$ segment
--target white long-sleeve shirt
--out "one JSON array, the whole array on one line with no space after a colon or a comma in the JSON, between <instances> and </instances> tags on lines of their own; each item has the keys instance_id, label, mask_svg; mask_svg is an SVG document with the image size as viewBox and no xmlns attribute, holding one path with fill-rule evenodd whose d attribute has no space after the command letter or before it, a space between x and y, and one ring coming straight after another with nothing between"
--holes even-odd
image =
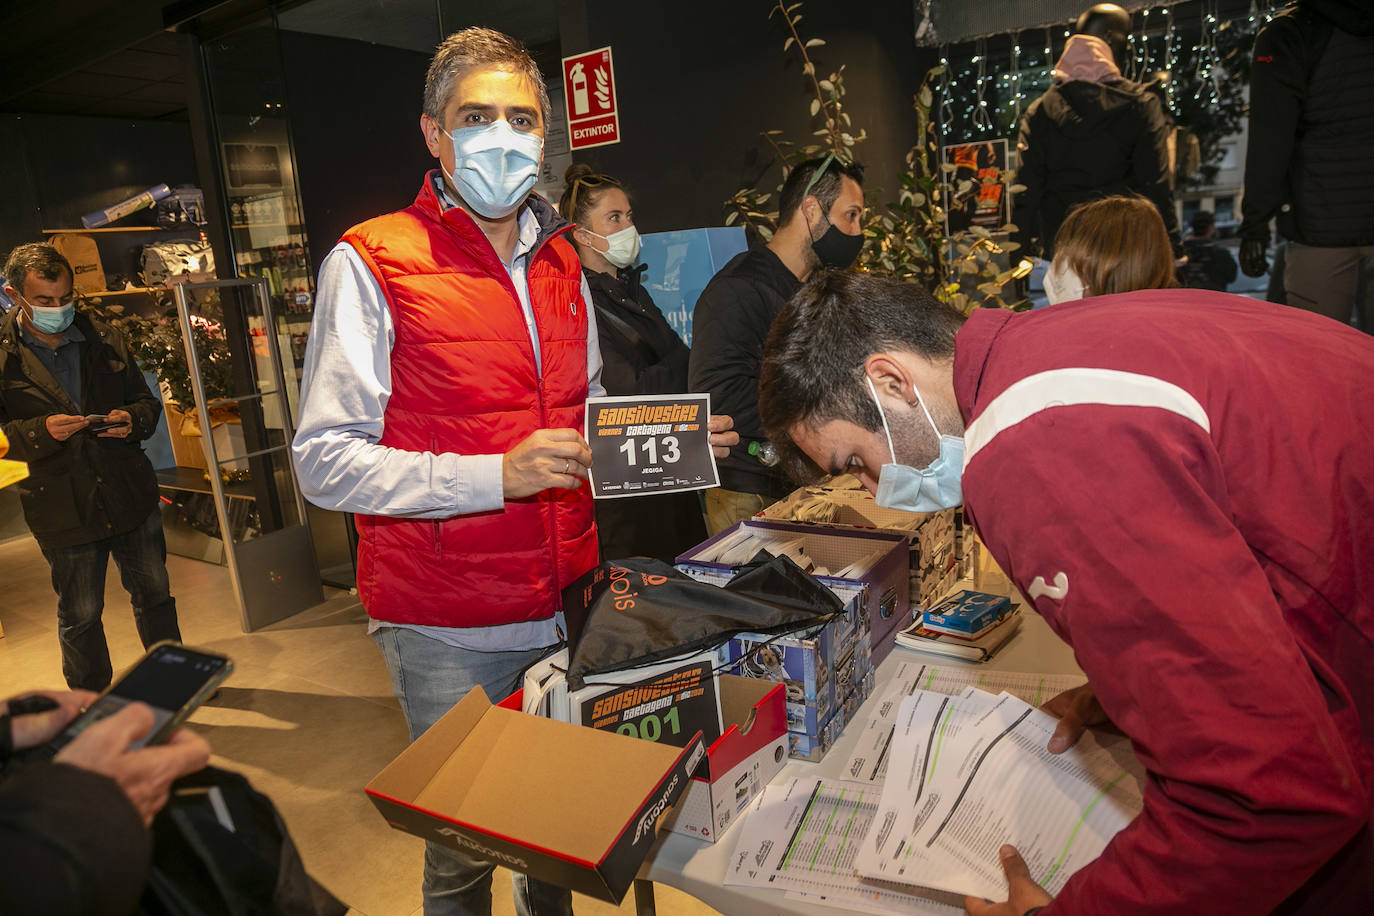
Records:
<instances>
[{"instance_id":1,"label":"white long-sleeve shirt","mask_svg":"<svg viewBox=\"0 0 1374 916\"><path fill-rule=\"evenodd\" d=\"M316 505L339 511L424 519L441 518L500 509L503 505L502 454L468 455L407 451L378 444L385 428L385 409L391 394L390 354L394 343L394 324L380 285L350 243L340 243L325 257L318 280L315 309L306 354L297 430L292 449L302 493ZM554 619L480 628L411 627L451 645L479 651L510 651L548 646L559 640ZM519 215L519 234L511 262L504 264L518 296L538 366L541 362L540 343L528 291L527 266L538 237L538 223L528 208ZM587 370L590 396L602 396L601 363L590 293L584 277L582 292L588 315Z\"/></svg>"}]
</instances>

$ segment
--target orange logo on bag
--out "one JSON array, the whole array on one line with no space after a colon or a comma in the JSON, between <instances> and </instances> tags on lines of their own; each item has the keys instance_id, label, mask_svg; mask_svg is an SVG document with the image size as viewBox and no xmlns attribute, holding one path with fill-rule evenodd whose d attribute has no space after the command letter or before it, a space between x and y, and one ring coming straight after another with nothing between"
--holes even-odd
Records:
<instances>
[{"instance_id":1,"label":"orange logo on bag","mask_svg":"<svg viewBox=\"0 0 1374 916\"><path fill-rule=\"evenodd\" d=\"M629 578L631 571L622 567L612 566L610 570L610 588L615 596L614 600L616 609L622 611L627 611L633 609L635 605L634 598L638 596L639 591L631 591L632 584ZM640 577L642 586L646 587L664 584L667 580L667 576L641 573Z\"/></svg>"}]
</instances>

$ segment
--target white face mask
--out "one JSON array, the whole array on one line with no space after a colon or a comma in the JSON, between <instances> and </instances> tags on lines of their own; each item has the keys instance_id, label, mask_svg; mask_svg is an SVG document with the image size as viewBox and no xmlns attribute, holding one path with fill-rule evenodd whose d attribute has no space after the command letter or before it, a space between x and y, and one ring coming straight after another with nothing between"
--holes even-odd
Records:
<instances>
[{"instance_id":1,"label":"white face mask","mask_svg":"<svg viewBox=\"0 0 1374 916\"><path fill-rule=\"evenodd\" d=\"M940 434L918 390L913 388L924 415L939 438L939 454L933 462L924 468L915 468L897 463L894 445L885 413L871 379L865 378L875 403L879 409L893 462L881 467L875 499L876 506L911 512L927 513L961 505L963 500L961 482L964 453L964 438Z\"/></svg>"},{"instance_id":2,"label":"white face mask","mask_svg":"<svg viewBox=\"0 0 1374 916\"><path fill-rule=\"evenodd\" d=\"M1051 305L1067 301L1074 301L1085 298L1085 287L1081 280L1072 269L1056 258L1047 270L1044 280L1044 289Z\"/></svg>"},{"instance_id":3,"label":"white face mask","mask_svg":"<svg viewBox=\"0 0 1374 916\"><path fill-rule=\"evenodd\" d=\"M608 249L601 253L609 263L619 268L627 268L633 265L640 251L640 237L635 226L630 226L606 236L600 235L584 228L583 231L592 236L606 240L608 244Z\"/></svg>"},{"instance_id":4,"label":"white face mask","mask_svg":"<svg viewBox=\"0 0 1374 916\"><path fill-rule=\"evenodd\" d=\"M454 152L454 174L444 173L453 187L472 210L489 219L500 219L514 212L526 198L536 182L543 149L543 138L531 132L517 131L506 120L498 120L489 125L461 128L448 133Z\"/></svg>"}]
</instances>

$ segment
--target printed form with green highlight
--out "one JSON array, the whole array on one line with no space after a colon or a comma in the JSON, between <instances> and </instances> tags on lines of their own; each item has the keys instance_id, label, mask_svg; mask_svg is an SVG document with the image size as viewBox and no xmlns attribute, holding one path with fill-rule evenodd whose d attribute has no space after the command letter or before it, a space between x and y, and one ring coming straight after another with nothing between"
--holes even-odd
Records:
<instances>
[{"instance_id":1,"label":"printed form with green highlight","mask_svg":"<svg viewBox=\"0 0 1374 916\"><path fill-rule=\"evenodd\" d=\"M1010 693L994 695L970 686L955 696L917 688L901 700L892 735L887 771L870 832L854 862L860 876L927 889L1004 900L1007 890L997 850L1006 842L1018 847L1034 879L1053 894L1058 892L1073 873L1099 856L1111 838L1141 812L1144 772L1124 738L1088 732L1070 751L1054 756L1045 748L1058 720Z\"/></svg>"}]
</instances>

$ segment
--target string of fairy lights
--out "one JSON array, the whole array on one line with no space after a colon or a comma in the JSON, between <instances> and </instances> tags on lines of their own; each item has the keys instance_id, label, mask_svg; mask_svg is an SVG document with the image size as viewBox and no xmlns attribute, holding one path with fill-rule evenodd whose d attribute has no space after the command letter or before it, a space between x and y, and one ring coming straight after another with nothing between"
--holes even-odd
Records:
<instances>
[{"instance_id":1,"label":"string of fairy lights","mask_svg":"<svg viewBox=\"0 0 1374 916\"><path fill-rule=\"evenodd\" d=\"M956 48L948 44L940 46L940 62L945 71L935 80L938 100L935 120L942 138L954 142L980 140L1013 135L1024 111L1051 84L1051 71L1072 32L1061 25L1006 32L1005 48L990 55L988 45L1002 46L995 36L979 37ZM1180 76L1187 76L1193 102L1206 106L1216 102L1223 91L1225 73L1216 38L1223 23L1218 0L1198 0L1179 12L1176 2L1142 10L1134 16L1134 29L1128 37L1129 62L1122 75L1138 83L1159 79L1168 111L1177 116L1183 102ZM1252 0L1248 13L1226 20L1256 30L1284 8L1284 0ZM1191 72L1180 75L1178 67L1185 56Z\"/></svg>"}]
</instances>

